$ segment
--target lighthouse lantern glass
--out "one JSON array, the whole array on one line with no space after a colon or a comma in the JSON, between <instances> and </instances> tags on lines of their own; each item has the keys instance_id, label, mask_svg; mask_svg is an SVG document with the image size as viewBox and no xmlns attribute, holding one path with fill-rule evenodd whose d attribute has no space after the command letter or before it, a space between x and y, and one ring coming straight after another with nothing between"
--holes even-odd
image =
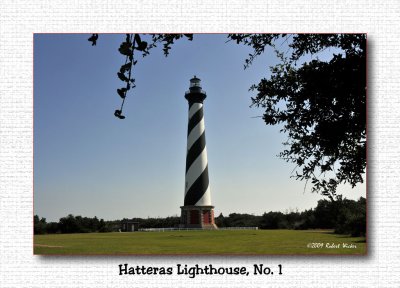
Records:
<instances>
[{"instance_id":1,"label":"lighthouse lantern glass","mask_svg":"<svg viewBox=\"0 0 400 288\"><path fill-rule=\"evenodd\" d=\"M190 85L191 89L193 87L199 87L200 89L201 85L200 84L201 80L197 78L194 78L190 80Z\"/></svg>"}]
</instances>

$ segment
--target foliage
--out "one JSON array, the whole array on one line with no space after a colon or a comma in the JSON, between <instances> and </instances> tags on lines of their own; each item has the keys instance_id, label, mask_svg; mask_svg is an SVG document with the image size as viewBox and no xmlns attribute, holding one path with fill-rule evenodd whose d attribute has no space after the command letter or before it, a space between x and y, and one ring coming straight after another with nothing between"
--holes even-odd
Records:
<instances>
[{"instance_id":1,"label":"foliage","mask_svg":"<svg viewBox=\"0 0 400 288\"><path fill-rule=\"evenodd\" d=\"M38 215L34 215L34 234L43 234L50 233L48 234L61 233L78 233L101 232L110 232L111 230L103 219L99 219L96 217L92 218L79 216L75 216L70 213L68 216L60 218L59 222L54 222L46 223L45 217L40 220Z\"/></svg>"},{"instance_id":2,"label":"foliage","mask_svg":"<svg viewBox=\"0 0 400 288\"><path fill-rule=\"evenodd\" d=\"M232 213L226 218L221 214L223 218L221 219L216 219L219 220L215 223L222 222L222 226L218 226L221 227L258 227L259 225L259 216L252 215L248 214Z\"/></svg>"},{"instance_id":3,"label":"foliage","mask_svg":"<svg viewBox=\"0 0 400 288\"><path fill-rule=\"evenodd\" d=\"M264 213L261 220L260 227L262 229L284 229L288 226L286 221L285 220L285 215L281 212L272 212L272 211L268 213Z\"/></svg>"},{"instance_id":4,"label":"foliage","mask_svg":"<svg viewBox=\"0 0 400 288\"><path fill-rule=\"evenodd\" d=\"M296 165L295 179L311 181L313 192L318 192L333 199L336 197L336 187L342 183L349 183L353 187L358 183L362 183L366 165L366 34L359 34L229 34L230 39L253 48L253 52L246 61L246 67L269 46L274 48L281 62L271 68L271 76L263 79L250 89L257 91L257 96L252 98L252 106L264 108L263 119L267 125L283 124L282 132L286 133L289 139L284 143L285 148L278 156ZM335 48L341 53L334 54L332 59L328 61L319 60L318 53L329 48ZM276 49L277 39L284 39L291 51L287 57ZM304 62L298 67L304 55L317 55L313 60Z\"/></svg>"},{"instance_id":5,"label":"foliage","mask_svg":"<svg viewBox=\"0 0 400 288\"><path fill-rule=\"evenodd\" d=\"M292 228L295 229L303 230L306 229L316 229L317 227L315 213L313 209L310 209L303 212L302 212L299 218L301 218L296 223L292 223L294 224Z\"/></svg>"},{"instance_id":6,"label":"foliage","mask_svg":"<svg viewBox=\"0 0 400 288\"><path fill-rule=\"evenodd\" d=\"M46 233L46 220L45 218L41 218L41 220L38 215L34 215L34 234L42 234Z\"/></svg>"},{"instance_id":7,"label":"foliage","mask_svg":"<svg viewBox=\"0 0 400 288\"><path fill-rule=\"evenodd\" d=\"M174 216L169 216L171 217L161 218L135 218L129 219L125 218L122 220L129 220L134 222L138 222L140 228L167 228L176 227L179 225L180 221L180 217Z\"/></svg>"},{"instance_id":8,"label":"foliage","mask_svg":"<svg viewBox=\"0 0 400 288\"><path fill-rule=\"evenodd\" d=\"M49 222L51 223L47 223L45 232L49 234L53 234L60 233L62 232L59 230L59 223L57 222Z\"/></svg>"},{"instance_id":9,"label":"foliage","mask_svg":"<svg viewBox=\"0 0 400 288\"><path fill-rule=\"evenodd\" d=\"M314 210L315 223L314 224L316 227L324 229L325 228L330 228L335 227L336 222L336 218L339 212L339 207L341 203L336 201L337 202L330 201L325 199L323 200L319 200L317 206Z\"/></svg>"},{"instance_id":10,"label":"foliage","mask_svg":"<svg viewBox=\"0 0 400 288\"><path fill-rule=\"evenodd\" d=\"M122 114L125 101L128 91L136 87L134 78L133 77L133 68L138 62L135 51L141 53L143 57L149 55L151 49L157 47L157 45L162 44L164 55L168 56L170 52L171 46L177 40L185 36L190 42L193 38L193 34L141 34L126 34L125 41L122 42L118 50L125 58L125 63L121 66L117 75L120 80L125 83L123 87L117 89L117 93L122 100L121 107L114 111L114 116L120 119L125 119L125 116ZM92 36L88 38L88 41L92 42L92 46L96 45L98 38L98 34L92 34ZM146 36L149 36L151 41L149 45L147 41L141 39Z\"/></svg>"},{"instance_id":11,"label":"foliage","mask_svg":"<svg viewBox=\"0 0 400 288\"><path fill-rule=\"evenodd\" d=\"M214 219L218 227L258 227L262 229L335 229L335 233L342 234L350 234L354 236L365 236L366 232L366 199L362 197L357 201L347 199L343 199L339 195L335 201L325 199L319 200L317 206L313 209L305 210L301 212L297 211L289 211L285 213L271 211L260 216L245 214L233 213L226 217L222 213Z\"/></svg>"},{"instance_id":12,"label":"foliage","mask_svg":"<svg viewBox=\"0 0 400 288\"><path fill-rule=\"evenodd\" d=\"M335 233L342 234L349 234L353 236L366 236L366 199L362 197L357 201L346 199L342 199L342 197L338 196L336 201L320 200L317 206L314 210L314 216L315 220L312 226L320 228L335 228Z\"/></svg>"},{"instance_id":13,"label":"foliage","mask_svg":"<svg viewBox=\"0 0 400 288\"><path fill-rule=\"evenodd\" d=\"M342 208L339 212L337 217L337 221L335 227L335 233L342 234L349 234L354 237L362 236L366 235L366 198L360 198L357 202L346 200L348 199L341 200L342 204Z\"/></svg>"}]
</instances>

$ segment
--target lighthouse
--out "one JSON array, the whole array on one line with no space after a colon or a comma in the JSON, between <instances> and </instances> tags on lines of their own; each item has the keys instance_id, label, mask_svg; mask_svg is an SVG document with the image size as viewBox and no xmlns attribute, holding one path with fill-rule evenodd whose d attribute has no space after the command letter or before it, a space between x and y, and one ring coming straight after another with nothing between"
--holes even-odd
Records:
<instances>
[{"instance_id":1,"label":"lighthouse","mask_svg":"<svg viewBox=\"0 0 400 288\"><path fill-rule=\"evenodd\" d=\"M211 195L209 182L207 153L205 135L205 129L203 107L203 102L206 97L206 93L202 89L200 79L195 76L190 81L189 91L185 92L185 97L188 101L189 107L187 142L186 167L184 197L184 206L181 206L181 227L189 228L217 229L214 220L214 207L211 203Z\"/></svg>"}]
</instances>

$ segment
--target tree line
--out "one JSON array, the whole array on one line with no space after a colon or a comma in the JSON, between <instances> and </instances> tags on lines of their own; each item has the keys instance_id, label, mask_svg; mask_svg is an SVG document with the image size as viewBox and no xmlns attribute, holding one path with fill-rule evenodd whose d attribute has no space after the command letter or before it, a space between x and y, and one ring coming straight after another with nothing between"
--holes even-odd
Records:
<instances>
[{"instance_id":1,"label":"tree line","mask_svg":"<svg viewBox=\"0 0 400 288\"><path fill-rule=\"evenodd\" d=\"M258 227L261 229L297 229L301 230L310 229L334 229L335 233L342 234L350 234L353 236L365 236L366 232L366 199L362 197L357 201L346 199L339 197L337 201L319 200L316 208L305 210L301 212L297 211L291 211L284 213L271 211L260 216L245 214L231 213L227 218L221 213L215 220L218 227Z\"/></svg>"},{"instance_id":2,"label":"tree line","mask_svg":"<svg viewBox=\"0 0 400 288\"><path fill-rule=\"evenodd\" d=\"M225 217L222 213L214 219L218 227L257 227L261 229L334 229L334 232L340 234L349 234L353 236L365 236L366 232L366 200L363 196L358 201L339 198L335 201L325 200L319 200L316 208L302 211L274 212L275 211L266 212L262 215L257 215L236 213L232 213ZM34 234L71 233L110 232L119 231L122 221L128 220L138 222L141 228L163 228L178 227L181 218L177 216L162 218L137 218L106 221L102 219L70 215L60 218L59 222L51 222L47 223L45 218L41 218L37 215L34 216Z\"/></svg>"}]
</instances>

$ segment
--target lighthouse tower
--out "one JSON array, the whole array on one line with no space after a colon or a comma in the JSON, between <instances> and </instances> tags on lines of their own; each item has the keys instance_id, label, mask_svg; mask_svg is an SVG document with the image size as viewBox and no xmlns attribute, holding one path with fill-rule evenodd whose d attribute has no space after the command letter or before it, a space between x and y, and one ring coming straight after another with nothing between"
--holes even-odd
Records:
<instances>
[{"instance_id":1,"label":"lighthouse tower","mask_svg":"<svg viewBox=\"0 0 400 288\"><path fill-rule=\"evenodd\" d=\"M187 144L186 167L185 184L184 206L181 206L181 224L183 227L190 228L217 229L214 220L214 207L211 203L211 196L209 182L207 153L205 137L205 130L203 110L203 102L206 97L206 93L202 89L200 79L195 76L190 81L190 89L185 93L185 97L188 101L189 107Z\"/></svg>"}]
</instances>

